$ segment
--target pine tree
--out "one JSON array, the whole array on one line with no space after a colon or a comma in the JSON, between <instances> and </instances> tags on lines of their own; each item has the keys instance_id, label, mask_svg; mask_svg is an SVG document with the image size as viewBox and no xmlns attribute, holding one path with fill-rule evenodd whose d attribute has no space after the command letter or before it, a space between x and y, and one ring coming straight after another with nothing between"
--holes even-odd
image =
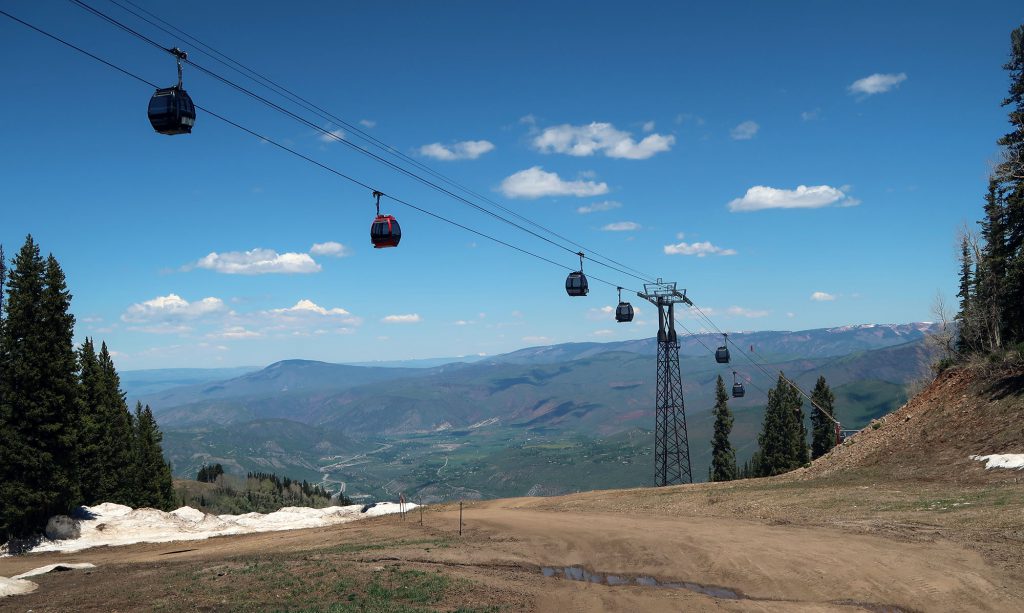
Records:
<instances>
[{"instance_id":1,"label":"pine tree","mask_svg":"<svg viewBox=\"0 0 1024 613\"><path fill-rule=\"evenodd\" d=\"M1001 302L1005 307L1004 318L1007 344L1024 342L1024 25L1011 32L1011 47L1010 60L1003 67L1009 72L1011 82L1008 95L1003 101L1003 107L1010 107L1009 118L1012 130L997 141L1004 151L1004 160L996 169L996 175L1001 184L1005 200L1006 244L1006 275L1001 291Z\"/></svg>"},{"instance_id":2,"label":"pine tree","mask_svg":"<svg viewBox=\"0 0 1024 613\"><path fill-rule=\"evenodd\" d=\"M727 481L737 479L737 470L735 452L729 439L734 421L728 406L728 396L723 379L720 374L717 379L716 402L714 409L715 422L712 444L712 461L709 480L714 481Z\"/></svg>"},{"instance_id":3,"label":"pine tree","mask_svg":"<svg viewBox=\"0 0 1024 613\"><path fill-rule=\"evenodd\" d=\"M44 262L37 244L30 235L13 261L7 280L4 323L0 340L0 404L0 419L5 425L5 437L0 451L0 538L25 534L41 529L50 515L69 512L78 502L78 493L75 455L78 419L76 362L72 339L74 318L69 312L71 296L67 290L62 270L52 255Z\"/></svg>"},{"instance_id":4,"label":"pine tree","mask_svg":"<svg viewBox=\"0 0 1024 613\"><path fill-rule=\"evenodd\" d=\"M811 408L812 438L811 458L815 459L827 453L836 445L835 425L833 421L829 419L813 406ZM811 395L812 403L826 412L835 418L834 402L835 398L826 381L825 376L820 376Z\"/></svg>"},{"instance_id":5,"label":"pine tree","mask_svg":"<svg viewBox=\"0 0 1024 613\"><path fill-rule=\"evenodd\" d=\"M80 484L82 497L85 504L92 505L104 502L103 482L105 478L105 445L104 422L102 407L102 387L101 374L93 340L86 337L78 353L79 366L80 412L79 438Z\"/></svg>"},{"instance_id":6,"label":"pine tree","mask_svg":"<svg viewBox=\"0 0 1024 613\"><path fill-rule=\"evenodd\" d=\"M776 386L768 392L768 399L761 433L758 438L760 454L756 473L761 476L771 476L790 471L803 465L807 460L806 432L802 422L803 413L801 408L802 402L796 392L781 373Z\"/></svg>"},{"instance_id":7,"label":"pine tree","mask_svg":"<svg viewBox=\"0 0 1024 613\"><path fill-rule=\"evenodd\" d=\"M961 322L961 339L968 338L967 351L988 351L1001 349L1007 331L1004 314L1007 310L1006 297L1003 290L1007 271L1006 211L1003 201L1003 195L996 181L991 178L984 208L985 218L980 222L982 246L977 255L973 306L971 314L977 323L969 323L969 328L965 330Z\"/></svg>"},{"instance_id":8,"label":"pine tree","mask_svg":"<svg viewBox=\"0 0 1024 613\"><path fill-rule=\"evenodd\" d=\"M106 344L102 343L97 359L100 376L100 409L102 417L104 455L102 461L104 476L99 494L107 501L131 504L135 490L135 483L130 473L133 453L134 439L132 419L120 383L120 379Z\"/></svg>"},{"instance_id":9,"label":"pine tree","mask_svg":"<svg viewBox=\"0 0 1024 613\"><path fill-rule=\"evenodd\" d=\"M136 406L133 421L135 436L132 471L135 482L135 506L169 510L174 503L173 483L170 465L164 459L161 445L162 435L148 405L144 409L140 401Z\"/></svg>"}]
</instances>

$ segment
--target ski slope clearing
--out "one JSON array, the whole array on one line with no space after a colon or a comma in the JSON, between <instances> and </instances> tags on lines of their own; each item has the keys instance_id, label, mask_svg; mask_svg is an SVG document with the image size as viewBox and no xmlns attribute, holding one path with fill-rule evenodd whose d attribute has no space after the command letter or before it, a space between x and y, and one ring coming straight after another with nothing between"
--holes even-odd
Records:
<instances>
[{"instance_id":1,"label":"ski slope clearing","mask_svg":"<svg viewBox=\"0 0 1024 613\"><path fill-rule=\"evenodd\" d=\"M148 508L134 509L110 502L90 507L81 507L77 513L81 533L79 538L64 540L44 540L32 549L33 552L74 552L93 547L126 545L147 542L151 543L200 540L218 536L330 526L400 512L399 503L380 503L362 513L362 505L336 506L317 509L305 507L286 507L270 514L250 513L239 515L211 515L190 507L185 507L169 512ZM415 508L416 504L406 503L406 511Z\"/></svg>"}]
</instances>

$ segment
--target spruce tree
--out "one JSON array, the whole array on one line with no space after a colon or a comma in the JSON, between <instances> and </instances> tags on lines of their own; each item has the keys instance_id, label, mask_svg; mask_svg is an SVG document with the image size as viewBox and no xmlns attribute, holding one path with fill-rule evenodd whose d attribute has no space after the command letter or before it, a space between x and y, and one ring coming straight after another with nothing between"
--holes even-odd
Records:
<instances>
[{"instance_id":1,"label":"spruce tree","mask_svg":"<svg viewBox=\"0 0 1024 613\"><path fill-rule=\"evenodd\" d=\"M1003 66L1009 73L1011 82L1008 94L1002 104L1010 109L1008 115L1012 130L997 141L1004 151L1004 160L995 170L1005 197L1006 247L1007 258L1005 279L1001 291L1001 302L1005 307L1004 318L1008 342L1017 343L1024 341L1024 25L1011 32L1011 47L1010 60Z\"/></svg>"},{"instance_id":2,"label":"spruce tree","mask_svg":"<svg viewBox=\"0 0 1024 613\"><path fill-rule=\"evenodd\" d=\"M170 510L175 501L170 463L164 460L161 443L163 437L148 405L144 409L140 401L136 406L133 421L135 433L135 440L132 469L135 483L135 494L134 505L140 507L149 507Z\"/></svg>"},{"instance_id":3,"label":"spruce tree","mask_svg":"<svg viewBox=\"0 0 1024 613\"><path fill-rule=\"evenodd\" d=\"M723 379L720 374L717 379L716 396L716 403L714 409L715 422L712 444L712 462L710 470L710 481L727 481L736 479L737 471L735 451L730 442L730 435L734 421L728 406L728 396Z\"/></svg>"},{"instance_id":4,"label":"spruce tree","mask_svg":"<svg viewBox=\"0 0 1024 613\"><path fill-rule=\"evenodd\" d=\"M97 359L99 374L100 409L102 418L103 446L103 454L101 463L104 475L98 495L105 500L122 504L131 504L134 495L135 483L131 475L131 468L134 439L132 419L120 383L120 379L106 344L102 343Z\"/></svg>"},{"instance_id":5,"label":"spruce tree","mask_svg":"<svg viewBox=\"0 0 1024 613\"><path fill-rule=\"evenodd\" d=\"M93 340L87 337L79 350L80 425L79 433L80 483L83 502L88 505L92 505L104 502L105 458L105 448L104 417L102 409L103 396L101 374Z\"/></svg>"},{"instance_id":6,"label":"spruce tree","mask_svg":"<svg viewBox=\"0 0 1024 613\"><path fill-rule=\"evenodd\" d=\"M830 420L817 409L811 406L812 439L811 458L815 459L827 453L836 445L835 427L834 422ZM825 376L819 376L811 397L813 404L827 412L831 416L835 417L834 402L835 398L826 381Z\"/></svg>"},{"instance_id":7,"label":"spruce tree","mask_svg":"<svg viewBox=\"0 0 1024 613\"><path fill-rule=\"evenodd\" d=\"M758 438L760 448L758 461L757 472L760 476L771 476L790 471L803 465L807 460L806 434L802 421L802 402L796 392L781 373L776 386L768 392L768 403L766 407L761 433Z\"/></svg>"},{"instance_id":8,"label":"spruce tree","mask_svg":"<svg viewBox=\"0 0 1024 613\"><path fill-rule=\"evenodd\" d=\"M78 494L75 453L78 421L76 362L72 339L74 319L69 310L71 297L66 287L63 273L53 256L44 261L37 245L30 235L13 261L8 275L4 307L5 317L0 342L0 421L4 422L5 437L0 452L0 536L7 537L27 534L41 529L49 516L70 511L78 502Z\"/></svg>"},{"instance_id":9,"label":"spruce tree","mask_svg":"<svg viewBox=\"0 0 1024 613\"><path fill-rule=\"evenodd\" d=\"M990 181L984 209L986 217L980 222L983 245L976 263L973 314L977 323L971 323L966 335L961 327L961 338L969 338L967 350L999 350L1007 333L1005 315L1008 307L1004 290L1008 258L1006 232L1006 211L1001 190L994 179Z\"/></svg>"}]
</instances>

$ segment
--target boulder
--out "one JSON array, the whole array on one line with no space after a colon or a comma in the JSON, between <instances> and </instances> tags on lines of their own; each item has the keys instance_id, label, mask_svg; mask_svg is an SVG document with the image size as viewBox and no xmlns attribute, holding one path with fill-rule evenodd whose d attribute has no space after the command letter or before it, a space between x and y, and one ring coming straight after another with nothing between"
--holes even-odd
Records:
<instances>
[{"instance_id":1,"label":"boulder","mask_svg":"<svg viewBox=\"0 0 1024 613\"><path fill-rule=\"evenodd\" d=\"M57 515L49 519L45 531L46 537L52 540L67 540L80 538L80 528L79 521L65 515Z\"/></svg>"}]
</instances>

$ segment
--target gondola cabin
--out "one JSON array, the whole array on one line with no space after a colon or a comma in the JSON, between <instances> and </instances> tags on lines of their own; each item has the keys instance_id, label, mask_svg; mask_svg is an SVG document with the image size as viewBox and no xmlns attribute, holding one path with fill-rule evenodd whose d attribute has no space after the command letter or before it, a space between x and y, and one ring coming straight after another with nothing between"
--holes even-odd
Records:
<instances>
[{"instance_id":1,"label":"gondola cabin","mask_svg":"<svg viewBox=\"0 0 1024 613\"><path fill-rule=\"evenodd\" d=\"M573 297L586 296L589 290L587 279L582 271L573 271L567 277L565 283L565 288L568 295Z\"/></svg>"},{"instance_id":2,"label":"gondola cabin","mask_svg":"<svg viewBox=\"0 0 1024 613\"><path fill-rule=\"evenodd\" d=\"M615 312L615 320L620 323L631 322L634 317L634 310L630 303L626 302L619 302Z\"/></svg>"},{"instance_id":3,"label":"gondola cabin","mask_svg":"<svg viewBox=\"0 0 1024 613\"><path fill-rule=\"evenodd\" d=\"M390 215L382 215L378 214L372 224L370 234L372 244L375 249L397 247L401 239L401 228L395 217Z\"/></svg>"},{"instance_id":4,"label":"gondola cabin","mask_svg":"<svg viewBox=\"0 0 1024 613\"><path fill-rule=\"evenodd\" d=\"M148 116L154 130L161 134L170 135L186 134L191 133L196 117L196 112L194 104L187 92L181 87L175 86L173 87L157 89L150 100L148 108Z\"/></svg>"},{"instance_id":5,"label":"gondola cabin","mask_svg":"<svg viewBox=\"0 0 1024 613\"><path fill-rule=\"evenodd\" d=\"M730 361L730 355L729 350L727 346L721 346L716 349L715 356L716 362L722 364L728 364Z\"/></svg>"},{"instance_id":6,"label":"gondola cabin","mask_svg":"<svg viewBox=\"0 0 1024 613\"><path fill-rule=\"evenodd\" d=\"M739 382L735 382L732 388L732 398L742 398L745 394L745 390L743 384Z\"/></svg>"}]
</instances>

